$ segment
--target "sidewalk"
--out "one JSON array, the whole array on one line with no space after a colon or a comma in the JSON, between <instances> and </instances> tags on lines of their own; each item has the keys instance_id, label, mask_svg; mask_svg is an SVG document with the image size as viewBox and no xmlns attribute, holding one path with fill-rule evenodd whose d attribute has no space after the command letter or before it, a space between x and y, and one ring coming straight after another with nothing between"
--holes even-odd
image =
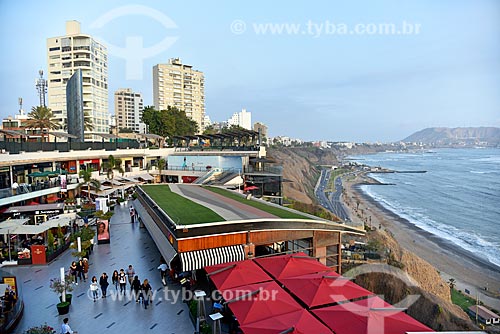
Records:
<instances>
[{"instance_id":1,"label":"sidewalk","mask_svg":"<svg viewBox=\"0 0 500 334\"><path fill-rule=\"evenodd\" d=\"M94 251L90 257L89 279L94 275L98 278L105 271L109 277L108 297L94 302L89 296L89 281L79 283L72 292L73 298L68 315L59 316L56 307L58 296L49 289L50 278L60 277L60 267L67 269L73 260L71 248L49 265L35 266L3 267L4 270L17 276L18 281L22 284L22 290L25 306L24 314L13 333L21 333L28 328L46 323L55 328L59 334L62 321L65 317L69 317L71 328L80 334L91 333L100 333L105 328L111 333L128 333L132 332L143 333L169 333L181 334L194 333L194 328L189 318L187 305L179 299L173 302L174 298L180 290L180 285L168 285L168 296L164 292L158 269L160 255L153 241L145 228L139 228L139 223L131 224L127 205L116 209L110 224L111 244L94 245ZM114 270L127 269L129 264L132 264L140 280L147 278L156 293L152 305L146 309L128 296L129 284L126 296L118 297L111 282L111 276Z\"/></svg>"}]
</instances>

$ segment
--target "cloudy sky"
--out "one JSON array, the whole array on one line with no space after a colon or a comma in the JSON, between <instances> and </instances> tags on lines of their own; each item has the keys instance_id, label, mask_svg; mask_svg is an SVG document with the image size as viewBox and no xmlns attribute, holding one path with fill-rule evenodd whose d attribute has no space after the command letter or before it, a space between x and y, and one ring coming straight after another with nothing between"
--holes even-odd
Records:
<instances>
[{"instance_id":1,"label":"cloudy sky","mask_svg":"<svg viewBox=\"0 0 500 334\"><path fill-rule=\"evenodd\" d=\"M152 104L152 67L176 56L205 73L206 112L213 121L224 121L243 107L252 112L252 122L260 121L268 125L271 136L282 135L309 140L391 141L399 140L420 129L433 126L500 126L500 2L495 0L327 1L251 1L145 1L128 3L123 1L20 1L0 0L0 36L2 48L0 55L0 118L16 114L18 97L23 97L25 110L39 102L34 84L39 69L47 70L46 38L65 35L65 20L81 21L82 32L94 36L107 45L109 53L109 109L114 113L113 93L116 89L128 87L143 93L145 105Z\"/></svg>"}]
</instances>

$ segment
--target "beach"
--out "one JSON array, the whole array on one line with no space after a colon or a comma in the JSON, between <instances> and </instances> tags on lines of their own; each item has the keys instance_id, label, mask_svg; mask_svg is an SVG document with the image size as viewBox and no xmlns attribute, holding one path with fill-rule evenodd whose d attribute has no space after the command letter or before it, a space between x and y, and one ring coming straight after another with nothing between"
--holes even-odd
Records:
<instances>
[{"instance_id":1,"label":"beach","mask_svg":"<svg viewBox=\"0 0 500 334\"><path fill-rule=\"evenodd\" d=\"M412 224L407 220L397 215L384 207L361 190L361 184L380 184L379 182L371 178L364 173L360 173L354 177L343 178L344 193L342 199L354 224L360 224L364 222L376 228L380 227L389 231L401 247L427 261L437 269L446 283L451 278L456 279L456 289L464 291L469 290L472 297L479 295L479 299L489 306L500 311L500 268L494 265L486 259L481 258L480 254L474 254L448 241L434 235ZM362 209L363 217L359 219L358 214Z\"/></svg>"}]
</instances>

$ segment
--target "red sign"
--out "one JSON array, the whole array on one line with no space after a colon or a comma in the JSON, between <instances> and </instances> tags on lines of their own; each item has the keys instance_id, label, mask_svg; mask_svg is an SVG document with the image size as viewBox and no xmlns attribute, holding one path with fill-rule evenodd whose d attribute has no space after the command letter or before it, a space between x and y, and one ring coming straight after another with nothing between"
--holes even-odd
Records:
<instances>
[{"instance_id":1,"label":"red sign","mask_svg":"<svg viewBox=\"0 0 500 334\"><path fill-rule=\"evenodd\" d=\"M32 264L46 264L46 255L45 246L41 245L32 245L31 248Z\"/></svg>"}]
</instances>

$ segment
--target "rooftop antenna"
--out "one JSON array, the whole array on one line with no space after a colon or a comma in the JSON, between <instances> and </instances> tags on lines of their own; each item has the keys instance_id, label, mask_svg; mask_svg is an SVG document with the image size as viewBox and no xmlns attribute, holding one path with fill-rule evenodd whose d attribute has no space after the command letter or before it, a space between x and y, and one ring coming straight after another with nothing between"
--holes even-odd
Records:
<instances>
[{"instance_id":1,"label":"rooftop antenna","mask_svg":"<svg viewBox=\"0 0 500 334\"><path fill-rule=\"evenodd\" d=\"M19 108L19 113L20 115L24 115L24 111L22 107L23 101L22 97L20 97L18 98Z\"/></svg>"},{"instance_id":2,"label":"rooftop antenna","mask_svg":"<svg viewBox=\"0 0 500 334\"><path fill-rule=\"evenodd\" d=\"M47 92L47 82L43 77L43 70L39 70L39 72L40 78L36 80L36 86L38 93L40 101L39 107L46 107L45 96L45 95Z\"/></svg>"}]
</instances>

